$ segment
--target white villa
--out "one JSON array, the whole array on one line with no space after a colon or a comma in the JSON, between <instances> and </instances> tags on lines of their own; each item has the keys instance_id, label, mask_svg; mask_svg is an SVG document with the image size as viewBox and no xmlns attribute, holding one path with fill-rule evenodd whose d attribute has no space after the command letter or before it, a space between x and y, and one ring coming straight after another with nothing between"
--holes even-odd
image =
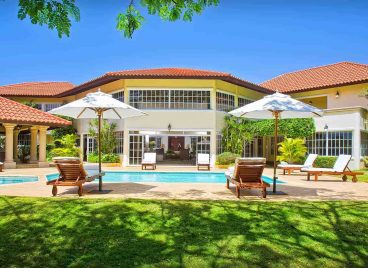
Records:
<instances>
[{"instance_id":1,"label":"white villa","mask_svg":"<svg viewBox=\"0 0 368 268\"><path fill-rule=\"evenodd\" d=\"M46 111L84 96L88 93L100 89L118 99L146 112L147 116L116 121L118 128L116 134L120 143L115 151L121 156L123 166L140 164L144 150L156 150L159 164L191 165L195 163L196 154L201 152L210 153L213 165L217 154L221 153L221 131L224 126L224 117L228 111L256 100L267 94L271 94L276 90L315 106L324 109L324 116L315 119L317 132L307 140L308 150L323 155L353 154L351 168L359 168L362 157L368 155L368 114L367 109L368 65L344 62L281 75L258 85L235 77L227 73L179 68L168 68L110 72L77 86L67 82L32 82L0 86L0 96L20 102L34 102L41 110ZM264 156L269 160L273 160L272 138L256 138L253 143L244 148L243 156ZM88 120L80 119L73 122L79 136L84 160L86 160L87 154L95 150L95 142L88 134ZM18 144L26 144L30 142L30 132L26 129L18 134Z\"/></svg>"}]
</instances>

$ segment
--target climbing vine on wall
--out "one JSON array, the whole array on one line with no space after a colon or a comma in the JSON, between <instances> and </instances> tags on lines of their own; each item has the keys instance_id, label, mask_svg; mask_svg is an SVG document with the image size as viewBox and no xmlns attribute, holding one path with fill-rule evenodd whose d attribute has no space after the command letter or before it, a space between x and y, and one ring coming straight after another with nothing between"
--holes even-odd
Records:
<instances>
[{"instance_id":1,"label":"climbing vine on wall","mask_svg":"<svg viewBox=\"0 0 368 268\"><path fill-rule=\"evenodd\" d=\"M222 131L223 139L223 147L225 151L229 151L234 153L241 154L243 149L244 144L249 143L257 136L273 136L274 132L274 128L275 120L251 120L243 118L239 118L232 116L225 116L225 126ZM315 131L315 126L313 118L303 118L301 119L281 119L279 122L279 134L291 138L305 138L311 136Z\"/></svg>"}]
</instances>

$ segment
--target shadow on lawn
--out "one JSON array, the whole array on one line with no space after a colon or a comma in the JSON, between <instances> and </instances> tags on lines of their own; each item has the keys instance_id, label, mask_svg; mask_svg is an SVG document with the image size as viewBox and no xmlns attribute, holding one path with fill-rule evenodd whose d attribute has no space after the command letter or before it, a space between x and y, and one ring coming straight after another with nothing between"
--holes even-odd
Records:
<instances>
[{"instance_id":1,"label":"shadow on lawn","mask_svg":"<svg viewBox=\"0 0 368 268\"><path fill-rule=\"evenodd\" d=\"M337 202L276 202L272 203L258 202L208 202L129 200L84 200L0 198L0 259L2 266L35 267L62 267L66 266L81 267L117 267L147 266L166 267L261 266L265 267L278 266L326 267L353 266L368 267L367 250L368 246L367 231L367 204L356 202L341 203Z\"/></svg>"}]
</instances>

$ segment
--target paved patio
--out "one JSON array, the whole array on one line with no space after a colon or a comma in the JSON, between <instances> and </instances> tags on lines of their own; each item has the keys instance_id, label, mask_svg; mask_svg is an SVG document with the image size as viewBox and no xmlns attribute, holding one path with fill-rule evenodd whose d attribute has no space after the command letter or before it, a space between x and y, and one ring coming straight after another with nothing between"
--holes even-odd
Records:
<instances>
[{"instance_id":1,"label":"paved patio","mask_svg":"<svg viewBox=\"0 0 368 268\"><path fill-rule=\"evenodd\" d=\"M210 200L237 200L234 193L234 187L230 190L226 189L225 183L134 183L104 183L102 194L98 192L98 184L97 183L87 183L84 188L85 194L82 198L132 198L155 199L187 199ZM279 179L288 183L278 185L278 190L283 191L286 195L268 195L266 201L277 200L368 200L368 183L358 182L359 183L343 182L340 178L328 176L321 176L319 182L307 181L304 174L296 173L290 176L282 175L280 170L279 175ZM29 169L8 169L1 173L0 176L15 175L35 175L39 176L39 181L35 182L16 184L0 185L0 195L19 196L51 197L51 186L46 186L46 179L45 175L57 172L55 168L33 168ZM58 187L59 197L68 197L77 198L77 187ZM260 196L260 192L256 190L244 190L241 194L241 200L263 200ZM159 166L157 171L197 171L192 167L167 167ZM264 174L272 178L272 168L266 168ZM120 168L104 168L105 171L112 171L123 170ZM123 169L133 171L141 169L132 167ZM224 171L214 169L212 171ZM271 187L268 192L272 192Z\"/></svg>"}]
</instances>

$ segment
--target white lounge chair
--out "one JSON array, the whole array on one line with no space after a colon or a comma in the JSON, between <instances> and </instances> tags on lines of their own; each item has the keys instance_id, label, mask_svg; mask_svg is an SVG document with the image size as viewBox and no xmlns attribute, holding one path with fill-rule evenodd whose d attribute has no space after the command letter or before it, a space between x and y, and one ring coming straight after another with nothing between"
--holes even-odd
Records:
<instances>
[{"instance_id":1,"label":"white lounge chair","mask_svg":"<svg viewBox=\"0 0 368 268\"><path fill-rule=\"evenodd\" d=\"M357 175L363 175L363 172L355 172L351 171L348 167L348 165L351 159L351 155L340 155L337 159L333 167L334 168L312 168L314 167L306 168L302 168L301 171L303 171L307 172L307 179L310 180L310 176L314 174L314 180L316 181L318 180L318 176L323 175L342 175L342 180L345 181L347 180L347 176L352 176L352 180L353 182L357 182Z\"/></svg>"},{"instance_id":2,"label":"white lounge chair","mask_svg":"<svg viewBox=\"0 0 368 268\"><path fill-rule=\"evenodd\" d=\"M156 168L156 153L144 153L144 154L141 165L142 165L142 170L145 169L147 169L147 166L151 166L154 171Z\"/></svg>"},{"instance_id":3,"label":"white lounge chair","mask_svg":"<svg viewBox=\"0 0 368 268\"><path fill-rule=\"evenodd\" d=\"M199 171L201 167L206 167L208 171L209 169L210 171L210 155L208 154L200 154L200 152L197 156L197 168Z\"/></svg>"},{"instance_id":4,"label":"white lounge chair","mask_svg":"<svg viewBox=\"0 0 368 268\"><path fill-rule=\"evenodd\" d=\"M0 172L2 172L4 164L2 163L4 162L0 162Z\"/></svg>"},{"instance_id":5,"label":"white lounge chair","mask_svg":"<svg viewBox=\"0 0 368 268\"><path fill-rule=\"evenodd\" d=\"M292 172L296 170L300 170L303 168L309 168L313 167L313 163L314 163L318 155L316 154L309 154L303 165L294 164L282 163L277 166L283 170L283 172L284 176L287 170L289 176Z\"/></svg>"}]
</instances>

